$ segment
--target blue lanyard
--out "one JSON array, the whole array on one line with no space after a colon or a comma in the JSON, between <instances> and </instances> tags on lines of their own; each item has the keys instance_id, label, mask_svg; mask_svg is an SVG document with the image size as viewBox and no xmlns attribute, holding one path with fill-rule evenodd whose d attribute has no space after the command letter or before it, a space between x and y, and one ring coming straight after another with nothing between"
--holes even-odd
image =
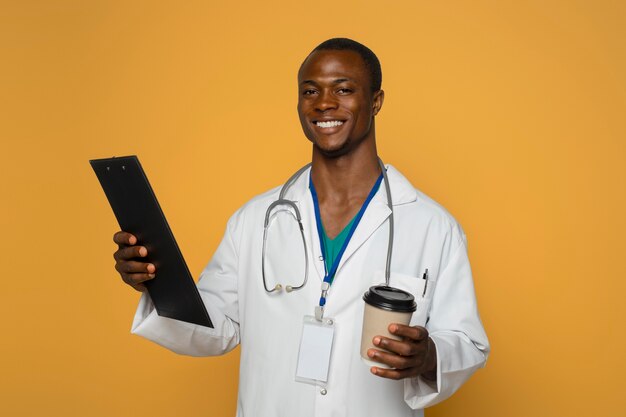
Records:
<instances>
[{"instance_id":1,"label":"blue lanyard","mask_svg":"<svg viewBox=\"0 0 626 417\"><path fill-rule=\"evenodd\" d=\"M333 281L343 254L345 251L353 234L357 227L365 211L373 197L376 193L383 179L383 174L381 173L361 208L355 217L353 224L341 248L334 261L329 272L324 261L325 275L322 286L322 294L319 303L319 307L324 307L326 302L326 295L329 288ZM322 254L326 253L325 251L323 235L323 229L318 199L311 175L309 185L313 200L316 218L317 227Z\"/></svg>"}]
</instances>

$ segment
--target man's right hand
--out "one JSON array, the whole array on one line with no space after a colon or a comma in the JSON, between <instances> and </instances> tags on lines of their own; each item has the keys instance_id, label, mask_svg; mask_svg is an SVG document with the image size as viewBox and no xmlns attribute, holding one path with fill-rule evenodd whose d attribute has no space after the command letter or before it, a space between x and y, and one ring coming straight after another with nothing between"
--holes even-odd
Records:
<instances>
[{"instance_id":1,"label":"man's right hand","mask_svg":"<svg viewBox=\"0 0 626 417\"><path fill-rule=\"evenodd\" d=\"M142 258L148 255L147 249L143 246L136 245L137 239L135 236L127 232L119 231L113 235L113 240L118 246L118 250L113 254L116 261L115 267L124 282L133 288L138 291L144 292L148 289L142 283L155 277L155 266L150 263L139 262L136 258Z\"/></svg>"}]
</instances>

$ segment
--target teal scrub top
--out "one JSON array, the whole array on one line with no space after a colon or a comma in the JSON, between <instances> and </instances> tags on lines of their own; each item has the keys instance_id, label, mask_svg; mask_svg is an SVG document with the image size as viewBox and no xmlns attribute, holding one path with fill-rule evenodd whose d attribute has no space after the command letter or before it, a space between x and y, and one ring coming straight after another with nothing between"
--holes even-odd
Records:
<instances>
[{"instance_id":1,"label":"teal scrub top","mask_svg":"<svg viewBox=\"0 0 626 417\"><path fill-rule=\"evenodd\" d=\"M356 215L352 219L337 236L333 240L328 237L324 227L322 226L324 246L325 251L324 256L327 271L330 271L334 263L336 258L344 244L345 241L348 236L353 224L356 219Z\"/></svg>"}]
</instances>

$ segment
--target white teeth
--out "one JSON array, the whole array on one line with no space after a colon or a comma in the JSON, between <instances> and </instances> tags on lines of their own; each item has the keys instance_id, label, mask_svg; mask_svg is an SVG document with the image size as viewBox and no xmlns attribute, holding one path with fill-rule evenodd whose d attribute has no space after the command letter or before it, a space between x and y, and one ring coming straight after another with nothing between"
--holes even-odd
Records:
<instances>
[{"instance_id":1,"label":"white teeth","mask_svg":"<svg viewBox=\"0 0 626 417\"><path fill-rule=\"evenodd\" d=\"M343 122L334 120L335 121L320 121L316 122L316 125L319 127L323 128L327 128L339 126L343 124Z\"/></svg>"}]
</instances>

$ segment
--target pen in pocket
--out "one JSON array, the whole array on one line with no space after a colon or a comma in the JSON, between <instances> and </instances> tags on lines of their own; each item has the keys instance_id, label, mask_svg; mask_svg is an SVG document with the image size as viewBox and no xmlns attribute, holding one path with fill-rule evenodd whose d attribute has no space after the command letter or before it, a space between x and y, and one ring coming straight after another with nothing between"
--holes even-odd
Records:
<instances>
[{"instance_id":1,"label":"pen in pocket","mask_svg":"<svg viewBox=\"0 0 626 417\"><path fill-rule=\"evenodd\" d=\"M428 282L428 269L425 269L425 271L423 275L424 284L422 298L424 298L426 293Z\"/></svg>"}]
</instances>

